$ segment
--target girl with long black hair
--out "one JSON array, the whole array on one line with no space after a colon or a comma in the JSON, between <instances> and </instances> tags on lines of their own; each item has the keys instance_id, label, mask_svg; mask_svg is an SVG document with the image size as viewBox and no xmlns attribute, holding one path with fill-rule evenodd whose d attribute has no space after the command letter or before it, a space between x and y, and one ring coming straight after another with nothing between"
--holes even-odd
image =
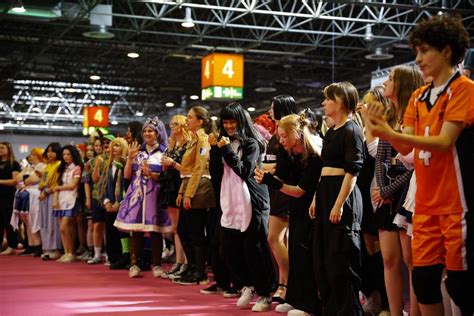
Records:
<instances>
[{"instance_id":1,"label":"girl with long black hair","mask_svg":"<svg viewBox=\"0 0 474 316\"><path fill-rule=\"evenodd\" d=\"M54 196L53 208L54 216L59 219L61 238L64 250L64 255L60 257L57 261L63 263L76 262L75 250L76 224L76 218L79 212L78 191L79 184L82 172L82 161L79 152L75 146L67 145L62 148L61 162L57 171L59 175L57 185L53 188Z\"/></svg>"},{"instance_id":2,"label":"girl with long black hair","mask_svg":"<svg viewBox=\"0 0 474 316\"><path fill-rule=\"evenodd\" d=\"M243 107L238 103L231 103L221 110L219 139L210 135L210 143L212 147L212 160L218 168L220 159L221 178L220 205L222 209L222 215L220 223L222 227L221 236L221 242L222 256L230 269L233 279L242 286L242 294L237 303L237 307L246 307L250 302L256 293L259 297L252 310L258 312L271 310L271 272L267 270L271 265L270 251L267 245L267 233L269 210L269 199L267 186L256 183L254 176L255 165L261 162L261 156L265 151L265 142L254 128L252 122L246 117Z\"/></svg>"}]
</instances>

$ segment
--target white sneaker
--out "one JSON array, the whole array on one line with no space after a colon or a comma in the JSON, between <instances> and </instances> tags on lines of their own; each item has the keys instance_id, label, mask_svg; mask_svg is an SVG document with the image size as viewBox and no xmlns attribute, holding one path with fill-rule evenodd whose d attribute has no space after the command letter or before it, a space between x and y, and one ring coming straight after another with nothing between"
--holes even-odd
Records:
<instances>
[{"instance_id":1,"label":"white sneaker","mask_svg":"<svg viewBox=\"0 0 474 316\"><path fill-rule=\"evenodd\" d=\"M287 303L281 303L283 304L278 304L275 309L276 312L281 313L287 313L295 308L291 305Z\"/></svg>"},{"instance_id":2,"label":"white sneaker","mask_svg":"<svg viewBox=\"0 0 474 316\"><path fill-rule=\"evenodd\" d=\"M241 291L241 295L236 304L237 307L243 308L249 305L255 295L255 291L254 287L243 287Z\"/></svg>"},{"instance_id":3,"label":"white sneaker","mask_svg":"<svg viewBox=\"0 0 474 316\"><path fill-rule=\"evenodd\" d=\"M101 259L96 257L94 257L92 258L88 260L87 259L87 264L94 265L92 264L97 264L101 263Z\"/></svg>"},{"instance_id":4,"label":"white sneaker","mask_svg":"<svg viewBox=\"0 0 474 316\"><path fill-rule=\"evenodd\" d=\"M271 309L271 297L268 297L260 296L255 304L252 308L252 311L255 312L261 312L270 311Z\"/></svg>"},{"instance_id":5,"label":"white sneaker","mask_svg":"<svg viewBox=\"0 0 474 316\"><path fill-rule=\"evenodd\" d=\"M166 278L166 274L161 267L162 266L153 266L152 269L152 273L155 278L157 278L161 277L162 278Z\"/></svg>"},{"instance_id":6,"label":"white sneaker","mask_svg":"<svg viewBox=\"0 0 474 316\"><path fill-rule=\"evenodd\" d=\"M313 314L308 313L304 311L297 309L294 309L290 310L287 314L287 316L312 316Z\"/></svg>"},{"instance_id":7,"label":"white sneaker","mask_svg":"<svg viewBox=\"0 0 474 316\"><path fill-rule=\"evenodd\" d=\"M140 272L141 272L140 268L136 265L132 265L129 270L129 277L131 278L135 278L140 276Z\"/></svg>"}]
</instances>

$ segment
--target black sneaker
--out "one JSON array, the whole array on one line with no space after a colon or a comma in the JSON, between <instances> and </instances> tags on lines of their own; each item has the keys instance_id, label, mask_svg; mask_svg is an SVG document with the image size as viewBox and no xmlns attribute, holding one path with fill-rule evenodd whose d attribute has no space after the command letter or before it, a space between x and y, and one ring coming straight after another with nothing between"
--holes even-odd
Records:
<instances>
[{"instance_id":1,"label":"black sneaker","mask_svg":"<svg viewBox=\"0 0 474 316\"><path fill-rule=\"evenodd\" d=\"M165 273L165 277L168 278L169 278L169 276L179 271L182 265L181 263L174 263L171 269Z\"/></svg>"},{"instance_id":2,"label":"black sneaker","mask_svg":"<svg viewBox=\"0 0 474 316\"><path fill-rule=\"evenodd\" d=\"M224 290L223 297L226 298L236 298L240 297L241 293L240 289L233 287L232 287L225 291Z\"/></svg>"},{"instance_id":3,"label":"black sneaker","mask_svg":"<svg viewBox=\"0 0 474 316\"><path fill-rule=\"evenodd\" d=\"M172 280L176 280L180 278L185 275L188 270L188 268L187 264L182 264L180 267L177 272L167 274L168 278Z\"/></svg>"},{"instance_id":4,"label":"black sneaker","mask_svg":"<svg viewBox=\"0 0 474 316\"><path fill-rule=\"evenodd\" d=\"M111 270L128 270L130 267L130 254L128 253L124 253L120 259L112 263L111 264L109 267Z\"/></svg>"},{"instance_id":5,"label":"black sneaker","mask_svg":"<svg viewBox=\"0 0 474 316\"><path fill-rule=\"evenodd\" d=\"M207 278L203 277L196 277L195 275L191 274L184 276L174 281L176 283L182 285L205 285L209 283L209 281Z\"/></svg>"},{"instance_id":6,"label":"black sneaker","mask_svg":"<svg viewBox=\"0 0 474 316\"><path fill-rule=\"evenodd\" d=\"M201 288L200 293L206 295L220 294L224 293L224 289L220 287L219 288L217 284L214 284L204 289L202 289Z\"/></svg>"},{"instance_id":7,"label":"black sneaker","mask_svg":"<svg viewBox=\"0 0 474 316\"><path fill-rule=\"evenodd\" d=\"M21 256L28 256L33 254L35 249L32 247L27 247L24 251L19 254Z\"/></svg>"}]
</instances>

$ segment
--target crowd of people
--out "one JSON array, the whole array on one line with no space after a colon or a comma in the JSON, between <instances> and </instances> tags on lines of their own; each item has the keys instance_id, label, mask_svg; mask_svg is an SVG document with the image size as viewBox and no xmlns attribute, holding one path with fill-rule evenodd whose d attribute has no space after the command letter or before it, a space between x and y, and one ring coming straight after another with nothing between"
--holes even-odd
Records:
<instances>
[{"instance_id":1,"label":"crowd of people","mask_svg":"<svg viewBox=\"0 0 474 316\"><path fill-rule=\"evenodd\" d=\"M17 244L16 230L23 226L28 246L20 253L68 264L82 259L91 265L105 262L112 269L127 269L130 279L150 270L155 278L166 278L182 285L209 285L199 291L203 294L217 294L236 299L237 308L246 308L256 299L251 311L264 312L272 309L272 302L278 302L275 311L292 315L377 315L385 309L392 315L473 315L474 271L474 82L455 68L465 57L469 36L459 19L448 16L437 16L421 22L412 31L408 40L415 50L418 67L395 66L383 85L373 87L360 98L357 89L349 82L332 83L324 88L323 116L308 109L298 111L294 98L286 94L274 97L269 112L253 120L240 104L235 102L224 106L217 121L213 122L203 106L193 106L186 115L174 115L167 126L157 117L150 117L143 123L131 122L124 137L94 134L86 144L62 146L54 141L44 149L33 147L23 168L16 162L10 143L0 142L0 236L6 234L7 244L1 255L14 255ZM163 270L162 261L173 248L176 260L168 271ZM214 284L209 284L209 266L213 273ZM404 298L404 288L408 288L409 299Z\"/></svg>"}]
</instances>

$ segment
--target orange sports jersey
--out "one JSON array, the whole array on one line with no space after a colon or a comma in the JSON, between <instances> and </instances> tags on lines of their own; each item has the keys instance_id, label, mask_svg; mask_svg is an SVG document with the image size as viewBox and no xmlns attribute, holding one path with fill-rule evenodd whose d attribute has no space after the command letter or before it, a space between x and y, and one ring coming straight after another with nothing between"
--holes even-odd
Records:
<instances>
[{"instance_id":1,"label":"orange sports jersey","mask_svg":"<svg viewBox=\"0 0 474 316\"><path fill-rule=\"evenodd\" d=\"M473 136L474 110L474 83L466 77L456 73L440 93L434 105L430 105L430 86L424 86L413 93L404 116L404 127L414 127L414 134L428 136L439 135L444 122L464 122L466 126L453 147L449 150L442 152L415 149L414 167L416 172L417 186L415 213L427 215L443 215L464 212L472 209L474 196L474 183L473 152L474 142ZM466 195L470 200L466 201Z\"/></svg>"}]
</instances>

